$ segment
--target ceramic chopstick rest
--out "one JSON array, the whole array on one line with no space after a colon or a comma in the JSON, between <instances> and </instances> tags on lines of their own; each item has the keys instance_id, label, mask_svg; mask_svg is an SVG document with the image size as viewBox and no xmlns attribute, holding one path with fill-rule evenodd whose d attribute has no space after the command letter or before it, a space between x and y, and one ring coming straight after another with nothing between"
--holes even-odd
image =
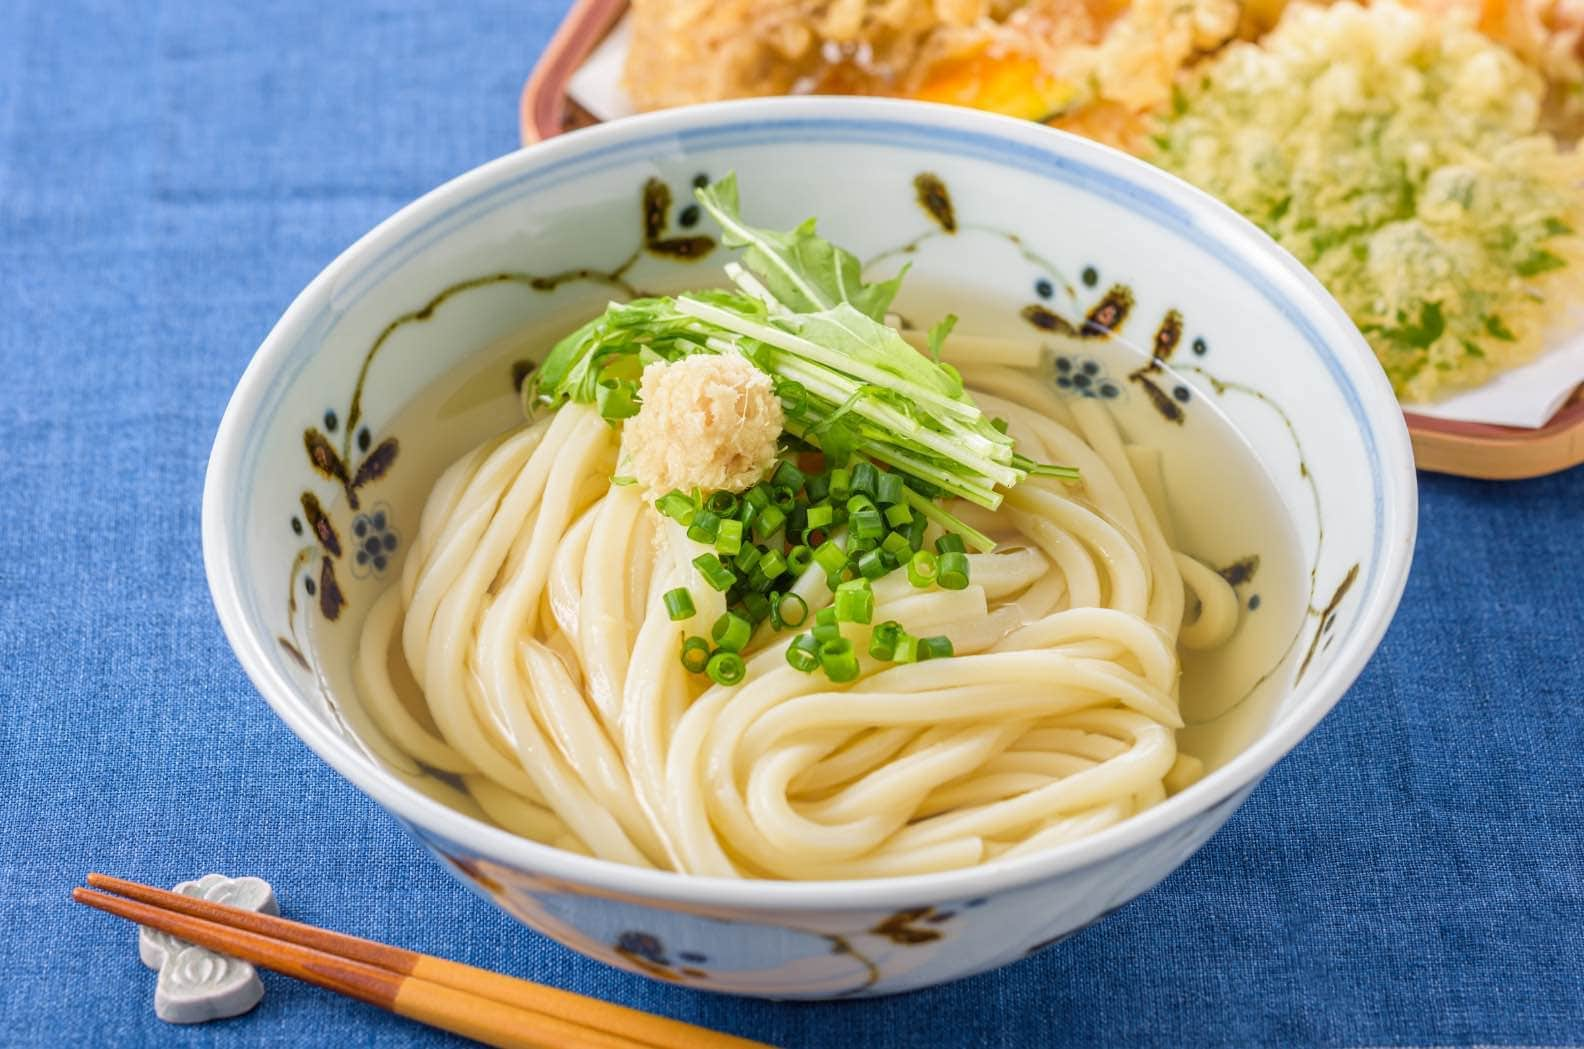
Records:
<instances>
[{"instance_id":1,"label":"ceramic chopstick rest","mask_svg":"<svg viewBox=\"0 0 1584 1049\"><path fill-rule=\"evenodd\" d=\"M237 1016L255 1007L265 993L260 979L252 964L196 946L161 931L139 927L139 957L146 966L159 972L155 993L155 1013L164 1021L181 1025ZM218 874L212 874L176 885L173 892L273 915L280 913L271 885L256 877L229 878Z\"/></svg>"}]
</instances>

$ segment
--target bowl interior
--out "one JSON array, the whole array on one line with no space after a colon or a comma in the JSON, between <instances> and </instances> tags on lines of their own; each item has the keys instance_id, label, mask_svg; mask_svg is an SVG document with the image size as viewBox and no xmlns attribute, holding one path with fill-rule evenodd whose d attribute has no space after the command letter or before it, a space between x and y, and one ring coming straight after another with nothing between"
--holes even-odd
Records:
<instances>
[{"instance_id":1,"label":"bowl interior","mask_svg":"<svg viewBox=\"0 0 1584 1049\"><path fill-rule=\"evenodd\" d=\"M1255 778L1321 716L1367 659L1397 600L1412 539L1412 472L1399 412L1363 341L1307 275L1228 211L1137 162L1072 138L936 106L818 101L707 107L574 134L487 165L412 205L351 249L294 303L244 378L218 438L206 495L206 553L221 614L245 664L276 708L339 767L390 779L449 803L457 792L401 756L359 712L352 685L352 643L373 595L398 575L428 487L449 460L519 417L515 386L552 340L614 298L715 283L726 254L690 203L693 180L737 171L746 211L757 225L783 228L816 214L823 232L885 271L912 265L898 311L931 324L946 307L963 316L959 330L1037 340L1098 315L1121 333L1095 354L1119 394L1151 407L1167 455L1205 412L1225 416L1248 441L1292 522L1300 588L1290 614L1251 618L1252 643L1271 653L1269 671L1199 700L1201 721L1217 717L1252 692L1268 754L1227 772L1220 798ZM1260 594L1258 566L1209 527L1196 534L1197 552L1237 573L1244 600Z\"/></svg>"}]
</instances>

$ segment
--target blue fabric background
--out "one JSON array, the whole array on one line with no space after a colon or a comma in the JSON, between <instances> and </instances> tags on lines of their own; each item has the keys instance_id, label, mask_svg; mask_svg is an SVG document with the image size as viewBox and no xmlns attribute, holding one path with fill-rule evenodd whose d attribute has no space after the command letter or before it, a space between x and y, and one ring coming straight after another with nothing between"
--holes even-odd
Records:
<instances>
[{"instance_id":1,"label":"blue fabric background","mask_svg":"<svg viewBox=\"0 0 1584 1049\"><path fill-rule=\"evenodd\" d=\"M257 343L297 291L347 243L426 188L515 146L517 90L562 13L561 0L497 0L459 5L356 2L98 3L10 0L0 18L0 1009L0 1040L12 1045L336 1046L456 1043L375 1010L277 977L254 1014L190 1030L163 1026L152 1014L153 976L138 964L129 927L67 903L67 891L91 867L165 884L211 870L267 876L293 916L795 1047L878 1046L1584 1044L1584 471L1512 486L1422 477L1422 536L1402 612L1359 685L1202 852L1151 894L1060 947L1002 971L916 995L865 1003L779 1006L670 989L587 961L520 927L460 887L403 830L298 744L251 689L223 640L204 586L197 527L203 464L229 392Z\"/></svg>"}]
</instances>

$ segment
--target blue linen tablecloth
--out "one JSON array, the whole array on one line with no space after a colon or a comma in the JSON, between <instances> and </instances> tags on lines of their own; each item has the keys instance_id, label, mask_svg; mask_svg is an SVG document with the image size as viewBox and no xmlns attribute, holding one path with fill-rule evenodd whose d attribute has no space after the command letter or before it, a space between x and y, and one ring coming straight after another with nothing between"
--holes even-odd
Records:
<instances>
[{"instance_id":1,"label":"blue linen tablecloth","mask_svg":"<svg viewBox=\"0 0 1584 1049\"><path fill-rule=\"evenodd\" d=\"M766 1004L669 988L589 962L518 925L450 879L398 825L298 744L252 690L225 643L207 597L199 553L199 501L205 457L228 395L254 348L295 293L347 243L423 190L515 146L517 89L563 12L559 0L433 5L371 2L86 3L10 0L0 21L0 972L0 1041L8 1045L356 1046L458 1043L373 1009L278 977L254 1014L201 1028L168 1028L152 1016L153 976L138 964L129 927L68 903L67 890L92 868L166 884L212 870L268 877L293 916L793 1047L1584 1044L1584 471L1510 486L1422 476L1422 535L1402 611L1362 681L1207 847L1152 893L1058 948L996 973L908 997L828 1005Z\"/></svg>"}]
</instances>

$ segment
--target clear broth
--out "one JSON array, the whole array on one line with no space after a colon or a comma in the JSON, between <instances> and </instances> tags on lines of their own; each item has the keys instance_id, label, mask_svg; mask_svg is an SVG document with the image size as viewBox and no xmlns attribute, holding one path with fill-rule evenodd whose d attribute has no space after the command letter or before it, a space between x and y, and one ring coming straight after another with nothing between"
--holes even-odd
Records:
<instances>
[{"instance_id":1,"label":"clear broth","mask_svg":"<svg viewBox=\"0 0 1584 1049\"><path fill-rule=\"evenodd\" d=\"M1114 377L1118 394L1105 399L1128 442L1159 448L1177 547L1222 571L1257 556L1258 568L1237 588L1241 609L1238 629L1226 646L1206 652L1182 653L1181 706L1187 726L1178 733L1179 748L1215 769L1244 749L1268 727L1293 678L1295 640L1307 612L1307 591L1297 534L1274 486L1252 450L1210 400L1191 393L1183 424L1169 422L1122 378L1141 363L1139 352L1120 341L1097 341L1068 369L1093 369L1091 386L1098 388L1101 377ZM396 584L430 486L446 467L477 444L522 422L513 373L523 361L536 360L571 323L536 325L488 347L401 407L380 429L377 441L394 434L401 442L401 464L372 488L364 509L382 505L393 520L402 544L382 573L342 581L348 599L345 613L333 624L313 615L308 637L326 686L348 727L372 754L416 787L479 818L484 816L449 776L420 767L383 739L360 709L350 670L365 613L382 587ZM1047 358L1042 369L1029 371L1030 382L1056 382L1056 361ZM420 722L433 729L429 713L413 689L408 708ZM1185 382L1166 369L1160 379L1168 391ZM341 503L330 509L337 523L350 520L351 512Z\"/></svg>"}]
</instances>

